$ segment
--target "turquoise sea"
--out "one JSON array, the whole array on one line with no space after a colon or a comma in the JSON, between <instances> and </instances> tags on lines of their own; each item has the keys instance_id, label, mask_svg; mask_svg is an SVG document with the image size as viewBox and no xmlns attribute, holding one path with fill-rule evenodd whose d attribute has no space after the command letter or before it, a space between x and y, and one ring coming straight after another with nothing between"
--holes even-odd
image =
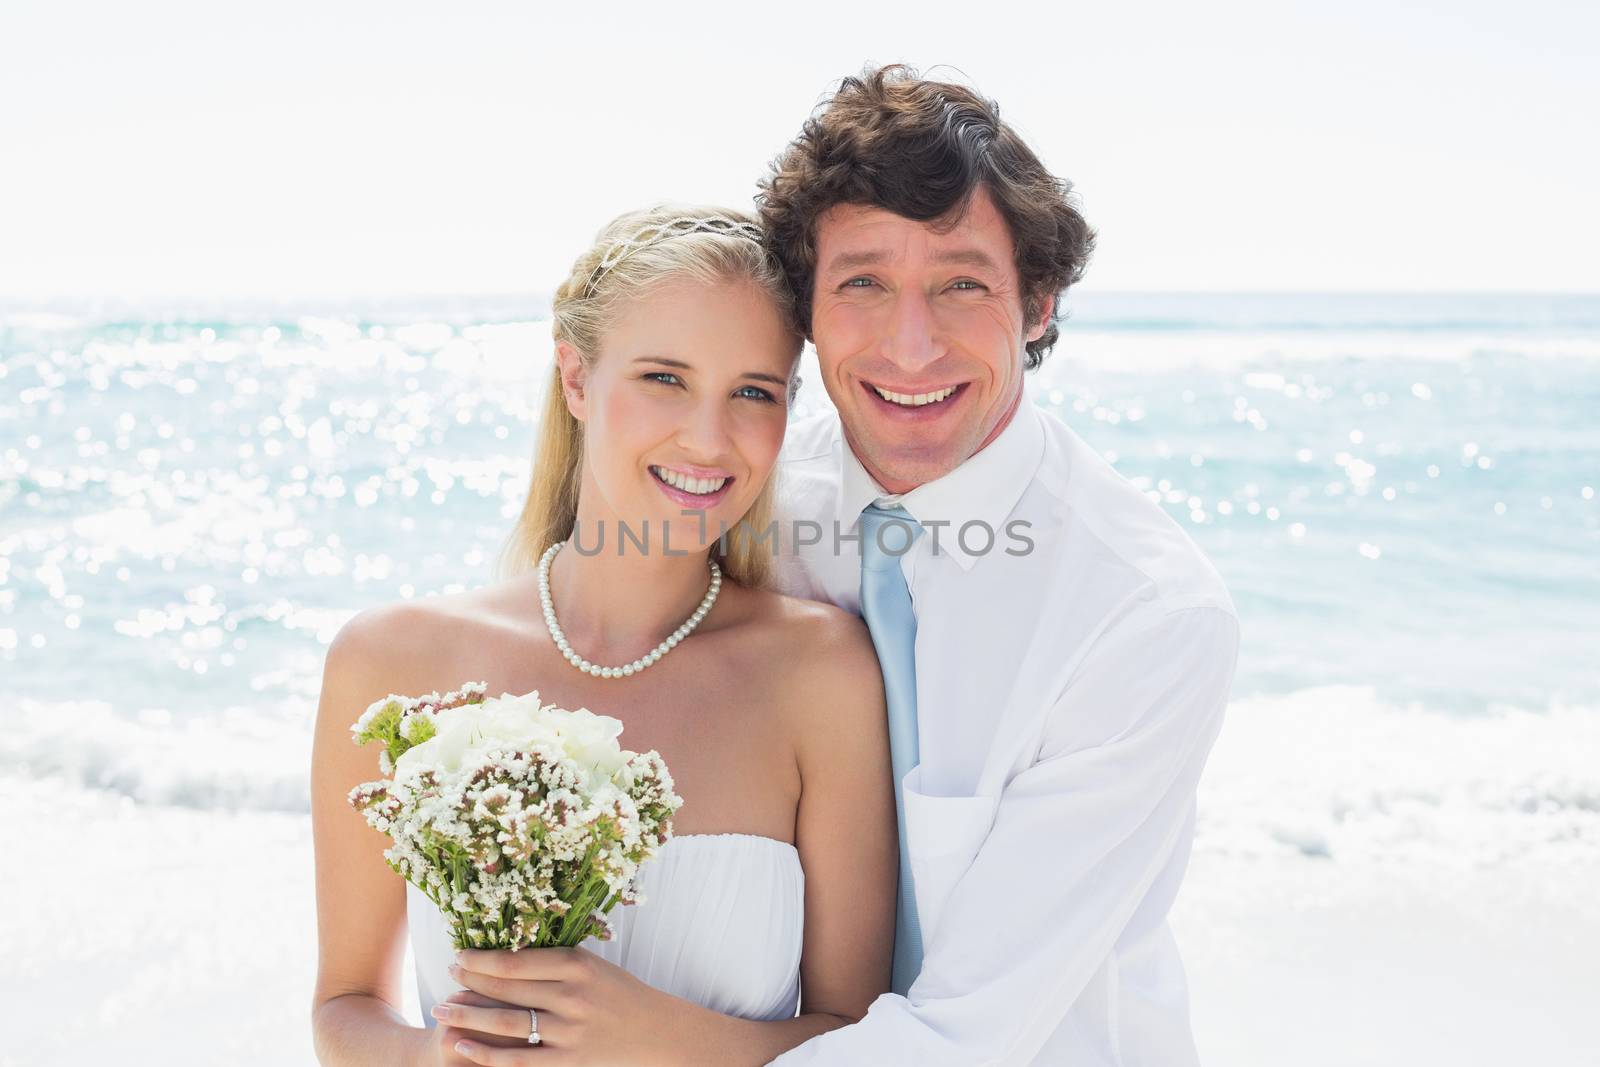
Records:
<instances>
[{"instance_id":1,"label":"turquoise sea","mask_svg":"<svg viewBox=\"0 0 1600 1067\"><path fill-rule=\"evenodd\" d=\"M326 642L350 613L371 604L482 583L524 489L549 339L539 300L483 298L351 306L13 309L0 312L0 670L9 693L0 777L49 777L154 803L304 810L306 738ZM1424 761L1466 723L1509 709L1575 725L1588 738L1600 696L1600 296L1165 295L1073 293L1059 346L1029 383L1035 400L1066 420L1189 530L1226 576L1245 626L1235 699L1288 708L1312 698L1340 709L1356 733L1424 717L1395 742ZM1573 810L1600 811L1594 776L1552 787L1537 760L1515 774L1511 792L1532 782ZM809 356L798 414L826 405Z\"/></svg>"}]
</instances>

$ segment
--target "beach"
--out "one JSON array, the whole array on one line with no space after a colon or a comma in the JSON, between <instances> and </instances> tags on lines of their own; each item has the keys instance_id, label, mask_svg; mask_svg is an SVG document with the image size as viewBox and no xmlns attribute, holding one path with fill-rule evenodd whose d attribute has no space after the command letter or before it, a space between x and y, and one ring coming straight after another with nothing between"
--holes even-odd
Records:
<instances>
[{"instance_id":1,"label":"beach","mask_svg":"<svg viewBox=\"0 0 1600 1067\"><path fill-rule=\"evenodd\" d=\"M1229 1067L1600 1062L1600 907L1591 888L1600 881L1600 565L1600 299L1559 297L1179 297L1146 293L1075 302L1058 350L1029 382L1030 400L1068 423L1188 530L1221 570L1239 608L1244 638L1232 704L1201 786L1194 853L1171 920L1185 959L1201 1062ZM0 1067L175 1063L314 1064L308 1022L317 951L306 772L322 657L337 628L361 607L477 585L521 503L550 340L535 308L452 304L422 307L96 315L59 308L0 318L0 415L21 430L0 442L0 667L14 697L0 717L0 799L19 845L0 885L0 955L10 1028ZM797 417L826 407L813 363L806 367Z\"/></svg>"},{"instance_id":2,"label":"beach","mask_svg":"<svg viewBox=\"0 0 1600 1067\"><path fill-rule=\"evenodd\" d=\"M1369 812L1338 817L1312 758L1281 773L1319 783L1294 793L1265 788L1255 771L1263 746L1279 750L1283 733L1326 729L1341 693L1322 693L1293 710L1257 703L1232 708L1201 798L1202 826L1173 921L1190 979L1192 1019L1203 1062L1218 1065L1482 1064L1589 1064L1600 1055L1600 1029L1591 1012L1600 955L1600 907L1589 890L1600 878L1595 842L1600 775L1593 770L1596 735L1558 737L1516 717L1483 723L1481 770L1511 737L1566 750L1567 785L1588 791L1589 805L1528 793L1539 775L1490 774L1458 783L1488 804L1451 810L1462 799L1390 779L1371 784ZM90 862L64 878L41 864L36 885L9 881L0 913L0 948L8 962L3 992L12 1018L48 1022L14 1028L0 1064L33 1067L91 1062L313 1065L308 1014L316 961L309 819L293 812L217 811L141 803L107 792L7 779L0 792L25 856L50 857L71 841ZM1489 849L1475 820L1515 820L1540 803L1548 809L1545 829ZM1344 739L1341 762L1383 732L1373 725ZM1252 814L1271 794L1283 802L1285 819L1275 823ZM1373 812L1410 794L1411 814L1383 822ZM414 985L408 975L406 1015L420 1026Z\"/></svg>"}]
</instances>

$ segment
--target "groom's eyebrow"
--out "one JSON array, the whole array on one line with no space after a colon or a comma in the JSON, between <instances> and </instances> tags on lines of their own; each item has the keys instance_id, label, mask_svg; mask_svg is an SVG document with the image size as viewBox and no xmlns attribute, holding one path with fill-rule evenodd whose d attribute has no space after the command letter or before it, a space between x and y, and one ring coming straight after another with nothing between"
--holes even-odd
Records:
<instances>
[{"instance_id":1,"label":"groom's eyebrow","mask_svg":"<svg viewBox=\"0 0 1600 1067\"><path fill-rule=\"evenodd\" d=\"M951 249L935 253L932 258L935 263L944 264L961 264L994 270L999 268L992 257L980 249Z\"/></svg>"},{"instance_id":2,"label":"groom's eyebrow","mask_svg":"<svg viewBox=\"0 0 1600 1067\"><path fill-rule=\"evenodd\" d=\"M876 265L892 258L886 251L878 250L865 250L867 251L845 252L839 253L828 262L826 270L830 272L854 269L859 267Z\"/></svg>"},{"instance_id":3,"label":"groom's eyebrow","mask_svg":"<svg viewBox=\"0 0 1600 1067\"><path fill-rule=\"evenodd\" d=\"M990 255L978 248L960 248L937 251L932 255L932 262L942 265L959 264L994 270L999 270L998 265ZM839 253L828 262L826 269L829 273L876 265L890 261L896 257L881 249Z\"/></svg>"}]
</instances>

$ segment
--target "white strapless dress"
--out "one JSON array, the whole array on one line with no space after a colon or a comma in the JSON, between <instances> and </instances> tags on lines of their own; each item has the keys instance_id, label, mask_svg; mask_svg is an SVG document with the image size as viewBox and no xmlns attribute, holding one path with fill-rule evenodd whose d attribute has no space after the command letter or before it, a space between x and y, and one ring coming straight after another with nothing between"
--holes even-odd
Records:
<instances>
[{"instance_id":1,"label":"white strapless dress","mask_svg":"<svg viewBox=\"0 0 1600 1067\"><path fill-rule=\"evenodd\" d=\"M697 834L673 837L639 873L642 904L615 907L610 914L615 936L606 942L590 938L580 946L621 967L649 985L721 1013L757 1020L789 1018L797 1015L804 906L804 877L795 846L772 838L746 834ZM434 904L419 890L407 884L407 919L424 1024L434 1026L430 1008L461 988L445 970L455 960L447 925Z\"/></svg>"}]
</instances>

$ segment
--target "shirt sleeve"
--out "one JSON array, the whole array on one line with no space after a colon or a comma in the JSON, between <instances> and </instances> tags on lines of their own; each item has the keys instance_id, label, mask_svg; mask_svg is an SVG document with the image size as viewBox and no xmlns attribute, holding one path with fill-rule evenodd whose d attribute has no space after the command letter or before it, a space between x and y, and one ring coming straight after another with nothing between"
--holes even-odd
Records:
<instances>
[{"instance_id":1,"label":"shirt sleeve","mask_svg":"<svg viewBox=\"0 0 1600 1067\"><path fill-rule=\"evenodd\" d=\"M1115 625L1099 638L1048 712L1038 759L1008 782L999 799L992 826L966 872L955 882L925 952L923 971L904 997L886 994L877 999L861 1022L819 1036L771 1062L782 1067L916 1063L921 1067L1029 1065L1108 958L1129 921L1179 848L1187 849L1196 784L1220 727L1236 665L1239 623L1231 611L1190 606L1135 625Z\"/></svg>"}]
</instances>

